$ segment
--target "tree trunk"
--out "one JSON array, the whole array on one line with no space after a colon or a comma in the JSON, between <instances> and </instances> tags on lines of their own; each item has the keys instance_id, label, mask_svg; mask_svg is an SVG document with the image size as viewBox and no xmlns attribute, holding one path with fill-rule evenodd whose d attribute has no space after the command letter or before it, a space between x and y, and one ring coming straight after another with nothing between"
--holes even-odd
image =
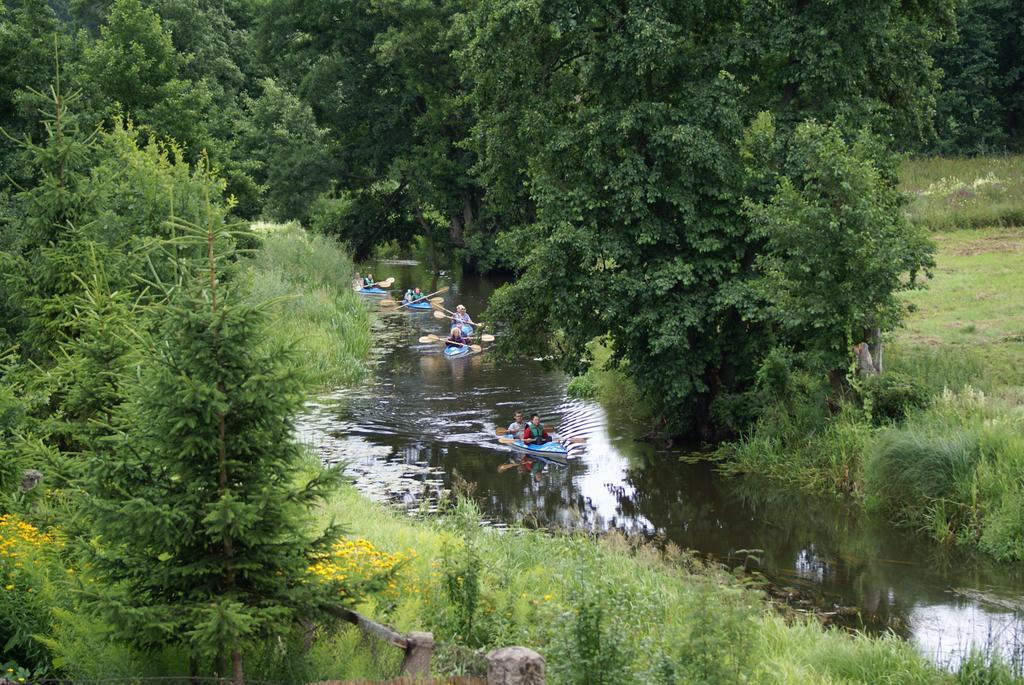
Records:
<instances>
[{"instance_id":1,"label":"tree trunk","mask_svg":"<svg viewBox=\"0 0 1024 685\"><path fill-rule=\"evenodd\" d=\"M238 649L234 649L231 654L232 662L232 669L233 673L232 678L234 685L244 685L244 674L242 653Z\"/></svg>"},{"instance_id":2,"label":"tree trunk","mask_svg":"<svg viewBox=\"0 0 1024 685\"><path fill-rule=\"evenodd\" d=\"M461 217L457 216L452 216L449 235L451 241L453 245L460 246L464 246L463 229L463 223Z\"/></svg>"},{"instance_id":3,"label":"tree trunk","mask_svg":"<svg viewBox=\"0 0 1024 685\"><path fill-rule=\"evenodd\" d=\"M871 329L869 336L869 351L873 361L873 366L875 373L880 374L883 372L883 343L880 328L876 327Z\"/></svg>"}]
</instances>

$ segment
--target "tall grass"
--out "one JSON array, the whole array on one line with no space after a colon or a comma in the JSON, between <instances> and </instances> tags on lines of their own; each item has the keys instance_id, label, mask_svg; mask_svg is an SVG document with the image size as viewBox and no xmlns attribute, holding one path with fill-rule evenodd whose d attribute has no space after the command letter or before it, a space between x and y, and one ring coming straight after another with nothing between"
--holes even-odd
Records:
<instances>
[{"instance_id":1,"label":"tall grass","mask_svg":"<svg viewBox=\"0 0 1024 685\"><path fill-rule=\"evenodd\" d=\"M485 651L493 647L517 644L537 650L547 659L548 682L555 685L706 682L825 683L952 683L954 678L931 665L908 644L892 637L872 638L823 628L815 622L789 624L769 610L758 593L740 586L732 576L677 549L658 550L640 540L615 534L598 539L577 535L554 535L515 529L504 533L480 528L474 506L462 502L453 516L413 522L346 489L323 510L324 521L337 516L347 523L353 536L369 536L377 547L395 551L413 549L419 554L405 570L417 592L403 596L397 605L369 604L362 609L404 630L431 630L441 642L454 642ZM449 593L449 580L458 585L477 583L473 636L458 633L465 608L454 607L466 593ZM475 577L464 573L469 554L479 559Z\"/></svg>"},{"instance_id":2,"label":"tall grass","mask_svg":"<svg viewBox=\"0 0 1024 685\"><path fill-rule=\"evenodd\" d=\"M880 431L866 453L864 486L870 504L885 510L894 518L915 526L941 543L977 545L998 559L1007 561L1024 560L1024 485L1020 476L1024 471L1024 414L1012 405L970 388L957 392L945 391L929 409L912 415L905 424Z\"/></svg>"},{"instance_id":3,"label":"tall grass","mask_svg":"<svg viewBox=\"0 0 1024 685\"><path fill-rule=\"evenodd\" d=\"M900 168L901 186L912 198L907 210L911 221L937 231L995 226L1024 226L1024 156L1017 155L967 158L953 158L933 157L907 159Z\"/></svg>"},{"instance_id":4,"label":"tall grass","mask_svg":"<svg viewBox=\"0 0 1024 685\"><path fill-rule=\"evenodd\" d=\"M262 244L253 256L247 273L253 298L261 302L270 300L271 330L274 344L294 344L311 383L321 387L356 383L366 377L366 363L371 343L368 311L351 290L352 262L341 245L326 237L308 234L295 224L259 226L258 231L262 236Z\"/></svg>"}]
</instances>

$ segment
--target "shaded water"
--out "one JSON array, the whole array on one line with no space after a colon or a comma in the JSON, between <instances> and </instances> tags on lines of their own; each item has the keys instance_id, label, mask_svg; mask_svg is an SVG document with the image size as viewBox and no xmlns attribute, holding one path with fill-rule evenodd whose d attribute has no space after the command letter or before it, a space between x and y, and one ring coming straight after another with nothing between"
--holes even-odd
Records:
<instances>
[{"instance_id":1,"label":"shaded water","mask_svg":"<svg viewBox=\"0 0 1024 685\"><path fill-rule=\"evenodd\" d=\"M312 403L299 425L303 439L316 447L326 462L344 460L358 487L372 497L405 505L413 512L429 511L439 493L460 477L474 488L474 495L493 526L515 522L601 530L614 529L659 536L731 564L753 566L770 579L777 595L792 596L796 605L843 616L843 623L871 630L892 630L912 641L931 659L954 665L971 643L984 649L996 646L1020 665L1024 643L1024 571L1020 567L939 555L927 541L860 514L842 502L778 491L778 486L752 479L721 479L706 465L680 462L678 453L661 451L637 438L646 427L610 419L600 404L567 398L565 375L545 369L538 361L496 362L485 353L456 359L443 358L438 345L417 343L417 338L429 332L444 335L445 325L427 313L381 310L374 324L376 379L371 387L346 389ZM587 438L587 447L566 467L550 465L538 481L514 468L499 472L513 455L509 449L497 443L494 428L507 425L514 410L539 411L547 425ZM375 264L377 277L396 276L396 299L408 285L419 285L427 291L451 284L445 306L464 303L472 314L479 314L496 284L486 279L442 280L430 289L431 279L424 268L413 264Z\"/></svg>"}]
</instances>

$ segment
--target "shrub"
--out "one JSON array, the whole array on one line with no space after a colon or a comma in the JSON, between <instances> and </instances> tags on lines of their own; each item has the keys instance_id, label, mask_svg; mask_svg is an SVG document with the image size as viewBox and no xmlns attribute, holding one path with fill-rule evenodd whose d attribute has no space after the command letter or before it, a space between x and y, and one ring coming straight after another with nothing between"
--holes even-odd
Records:
<instances>
[{"instance_id":1,"label":"shrub","mask_svg":"<svg viewBox=\"0 0 1024 685\"><path fill-rule=\"evenodd\" d=\"M415 556L415 551L390 553L377 549L368 539L360 538L355 540L343 539L334 543L328 554L310 567L310 571L318 580L331 586L345 606L357 606L371 596L396 601L399 594L398 584L401 572L407 561Z\"/></svg>"},{"instance_id":2,"label":"shrub","mask_svg":"<svg viewBox=\"0 0 1024 685\"><path fill-rule=\"evenodd\" d=\"M598 389L598 385L595 372L588 370L581 375L573 377L568 384L566 391L569 396L584 399L592 399L597 395Z\"/></svg>"},{"instance_id":3,"label":"shrub","mask_svg":"<svg viewBox=\"0 0 1024 685\"><path fill-rule=\"evenodd\" d=\"M877 423L883 421L903 421L912 410L925 407L929 401L929 394L925 385L914 378L897 372L888 372L883 374L867 377L862 386L862 399L870 406L872 419Z\"/></svg>"},{"instance_id":4,"label":"shrub","mask_svg":"<svg viewBox=\"0 0 1024 685\"><path fill-rule=\"evenodd\" d=\"M35 676L48 675L52 669L49 652L35 637L51 632L50 612L55 602L52 581L64 573L57 560L56 550L61 544L54 535L42 532L33 525L14 515L0 515L0 635L4 636L2 647L5 659L11 659L21 667L29 669Z\"/></svg>"}]
</instances>

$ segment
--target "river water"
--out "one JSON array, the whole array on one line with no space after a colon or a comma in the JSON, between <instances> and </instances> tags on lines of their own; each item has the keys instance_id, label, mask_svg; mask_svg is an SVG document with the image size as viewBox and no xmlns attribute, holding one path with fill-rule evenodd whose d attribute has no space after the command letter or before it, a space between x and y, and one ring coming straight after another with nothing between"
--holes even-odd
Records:
<instances>
[{"instance_id":1,"label":"river water","mask_svg":"<svg viewBox=\"0 0 1024 685\"><path fill-rule=\"evenodd\" d=\"M416 342L425 333L444 334L446 324L425 313L380 309L374 321L376 378L371 385L331 393L309 404L299 424L300 437L317 449L326 463L344 461L357 486L370 497L406 507L412 516L432 511L438 495L460 480L468 485L491 525L520 524L594 530L618 529L657 537L730 564L756 569L769 579L775 597L790 597L794 607L841 619L840 623L874 632L890 630L914 643L921 652L942 665L955 666L970 647L996 648L1020 666L1024 664L1024 568L939 553L930 542L866 516L840 500L812 498L780 490L777 485L749 478L720 478L709 465L683 463L678 454L637 439L647 427L609 418L599 403L568 398L566 377L534 360L497 362L485 352L457 359L444 358L438 345ZM497 442L494 428L507 425L516 409L540 413L546 424L588 441L567 467L550 464L538 480L515 468L497 469L511 460L511 450ZM481 312L497 284L485 278L433 279L427 269L414 263L374 263L376 277L395 276L396 299L409 285L449 287L445 307L465 304L472 315ZM376 309L375 298L365 298Z\"/></svg>"}]
</instances>

